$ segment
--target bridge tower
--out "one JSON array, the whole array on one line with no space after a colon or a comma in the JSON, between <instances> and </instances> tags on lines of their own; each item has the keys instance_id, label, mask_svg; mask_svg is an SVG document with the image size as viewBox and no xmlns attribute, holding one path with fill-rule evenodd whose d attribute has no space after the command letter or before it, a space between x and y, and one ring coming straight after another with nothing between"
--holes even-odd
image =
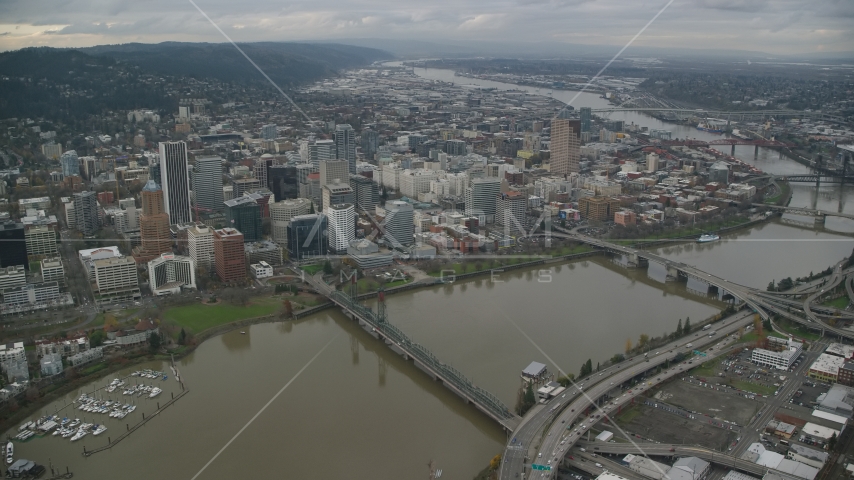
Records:
<instances>
[{"instance_id":1,"label":"bridge tower","mask_svg":"<svg viewBox=\"0 0 854 480\"><path fill-rule=\"evenodd\" d=\"M381 286L378 291L377 315L376 316L378 323L387 323L387 316L385 299L384 292L384 288Z\"/></svg>"}]
</instances>

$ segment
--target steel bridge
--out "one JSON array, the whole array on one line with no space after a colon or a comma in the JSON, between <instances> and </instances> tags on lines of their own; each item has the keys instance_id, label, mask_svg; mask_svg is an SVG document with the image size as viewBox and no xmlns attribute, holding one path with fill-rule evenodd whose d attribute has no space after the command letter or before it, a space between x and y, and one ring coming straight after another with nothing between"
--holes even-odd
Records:
<instances>
[{"instance_id":1,"label":"steel bridge","mask_svg":"<svg viewBox=\"0 0 854 480\"><path fill-rule=\"evenodd\" d=\"M842 124L848 123L845 118L820 112L810 112L794 110L766 110L744 111L727 111L698 109L676 108L630 107L621 108L617 107L592 109L593 113L607 114L627 111L657 113L671 113L677 116L687 118L693 117L714 118L743 121L750 119L766 119L770 117L781 118L808 118L814 120L822 120Z\"/></svg>"},{"instance_id":2,"label":"steel bridge","mask_svg":"<svg viewBox=\"0 0 854 480\"><path fill-rule=\"evenodd\" d=\"M385 309L384 292L379 293L378 311L374 312L371 308L363 305L356 298L342 291L335 290L313 276L305 278L319 292L325 295L373 336L384 341L391 349L407 360L412 359L415 365L435 380L440 380L444 386L461 397L466 403L470 403L496 421L509 431L514 430L522 419L516 415L494 395L478 386L453 367L442 362L425 347L415 342L399 329L388 321Z\"/></svg>"}]
</instances>

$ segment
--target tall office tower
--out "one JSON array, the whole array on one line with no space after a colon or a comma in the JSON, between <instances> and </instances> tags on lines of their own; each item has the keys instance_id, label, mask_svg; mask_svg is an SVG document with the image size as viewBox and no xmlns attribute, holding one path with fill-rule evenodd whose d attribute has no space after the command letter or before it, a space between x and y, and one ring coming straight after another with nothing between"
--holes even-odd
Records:
<instances>
[{"instance_id":1,"label":"tall office tower","mask_svg":"<svg viewBox=\"0 0 854 480\"><path fill-rule=\"evenodd\" d=\"M226 209L226 221L228 226L238 230L243 234L244 242L255 242L261 240L262 235L261 228L261 212L260 207L254 199L249 196L243 196L224 202Z\"/></svg>"},{"instance_id":2,"label":"tall office tower","mask_svg":"<svg viewBox=\"0 0 854 480\"><path fill-rule=\"evenodd\" d=\"M52 227L46 226L30 226L25 232L25 240L28 259L30 261L47 256L51 257L60 255L57 247L56 232Z\"/></svg>"},{"instance_id":3,"label":"tall office tower","mask_svg":"<svg viewBox=\"0 0 854 480\"><path fill-rule=\"evenodd\" d=\"M524 232L525 219L527 208L527 195L518 191L512 191L504 193L500 193L497 199L496 214L496 223L504 226L504 232L508 235L512 235Z\"/></svg>"},{"instance_id":4,"label":"tall office tower","mask_svg":"<svg viewBox=\"0 0 854 480\"><path fill-rule=\"evenodd\" d=\"M362 152L366 160L370 163L376 163L375 158L379 144L379 136L377 132L369 129L364 129L361 134L361 144Z\"/></svg>"},{"instance_id":5,"label":"tall office tower","mask_svg":"<svg viewBox=\"0 0 854 480\"><path fill-rule=\"evenodd\" d=\"M339 159L340 160L331 160L321 161L319 165L320 181L321 186L337 183L349 183L349 177L350 173L348 170L349 167L347 162Z\"/></svg>"},{"instance_id":6,"label":"tall office tower","mask_svg":"<svg viewBox=\"0 0 854 480\"><path fill-rule=\"evenodd\" d=\"M345 254L351 241L355 239L355 213L353 204L335 204L326 209L325 213L327 217L329 251L339 254Z\"/></svg>"},{"instance_id":7,"label":"tall office tower","mask_svg":"<svg viewBox=\"0 0 854 480\"><path fill-rule=\"evenodd\" d=\"M188 170L187 146L183 140L178 142L160 142L160 171L161 179L160 186L162 187L165 210L169 215L172 224L188 223L192 220L190 200L190 188Z\"/></svg>"},{"instance_id":8,"label":"tall office tower","mask_svg":"<svg viewBox=\"0 0 854 480\"><path fill-rule=\"evenodd\" d=\"M27 259L27 252L25 238L25 230L23 224L9 220L0 223L0 245L3 245L0 249L0 267L6 267L23 265L25 269L29 269L29 265Z\"/></svg>"},{"instance_id":9,"label":"tall office tower","mask_svg":"<svg viewBox=\"0 0 854 480\"><path fill-rule=\"evenodd\" d=\"M334 140L318 140L308 145L308 152L309 162L319 168L320 162L324 160L332 160L336 159L336 146Z\"/></svg>"},{"instance_id":10,"label":"tall office tower","mask_svg":"<svg viewBox=\"0 0 854 480\"><path fill-rule=\"evenodd\" d=\"M213 229L203 225L196 225L187 229L187 243L189 256L194 260L197 267L206 269L210 271L214 263L214 244Z\"/></svg>"},{"instance_id":11,"label":"tall office tower","mask_svg":"<svg viewBox=\"0 0 854 480\"><path fill-rule=\"evenodd\" d=\"M478 217L480 225L495 222L496 206L496 202L497 198L500 193L501 179L496 177L471 178L469 187L465 189L465 205L466 215Z\"/></svg>"},{"instance_id":12,"label":"tall office tower","mask_svg":"<svg viewBox=\"0 0 854 480\"><path fill-rule=\"evenodd\" d=\"M163 253L172 253L172 239L169 226L170 222L169 216L165 211L163 192L154 181L149 180L141 192L142 204L142 214L139 218L140 232L140 245L132 252L136 263L145 263L159 256Z\"/></svg>"},{"instance_id":13,"label":"tall office tower","mask_svg":"<svg viewBox=\"0 0 854 480\"><path fill-rule=\"evenodd\" d=\"M246 266L243 234L234 228L225 228L214 230L213 237L214 241L215 263L215 269L217 274L222 282L228 283L245 279L246 275Z\"/></svg>"},{"instance_id":14,"label":"tall office tower","mask_svg":"<svg viewBox=\"0 0 854 480\"><path fill-rule=\"evenodd\" d=\"M356 167L355 130L348 124L342 124L335 127L335 136L336 158L347 162L348 168L348 173L356 174Z\"/></svg>"},{"instance_id":15,"label":"tall office tower","mask_svg":"<svg viewBox=\"0 0 854 480\"><path fill-rule=\"evenodd\" d=\"M193 176L193 189L196 205L201 208L217 211L223 209L222 170L222 159L219 157L201 157L196 160Z\"/></svg>"},{"instance_id":16,"label":"tall office tower","mask_svg":"<svg viewBox=\"0 0 854 480\"><path fill-rule=\"evenodd\" d=\"M350 175L350 185L353 191L355 200L355 209L367 212L374 212L379 200L378 184L371 179L358 174L356 175Z\"/></svg>"},{"instance_id":17,"label":"tall office tower","mask_svg":"<svg viewBox=\"0 0 854 480\"><path fill-rule=\"evenodd\" d=\"M325 256L328 251L327 234L327 217L323 214L308 214L291 218L290 222L287 228L287 242L289 259L293 261L299 261L310 257Z\"/></svg>"},{"instance_id":18,"label":"tall office tower","mask_svg":"<svg viewBox=\"0 0 854 480\"><path fill-rule=\"evenodd\" d=\"M296 168L298 184L305 184L309 183L308 179L308 175L315 173L319 173L319 167L312 164L301 164L294 167Z\"/></svg>"},{"instance_id":19,"label":"tall office tower","mask_svg":"<svg viewBox=\"0 0 854 480\"><path fill-rule=\"evenodd\" d=\"M467 146L465 141L461 140L450 140L445 143L445 152L449 155L455 155L457 156L462 155L466 155L467 151Z\"/></svg>"},{"instance_id":20,"label":"tall office tower","mask_svg":"<svg viewBox=\"0 0 854 480\"><path fill-rule=\"evenodd\" d=\"M80 169L78 156L75 150L69 150L61 155L60 160L63 176L80 176Z\"/></svg>"},{"instance_id":21,"label":"tall office tower","mask_svg":"<svg viewBox=\"0 0 854 480\"><path fill-rule=\"evenodd\" d=\"M382 224L385 242L390 246L396 248L412 245L414 242L414 211L412 205L406 202L400 201L386 202L386 216Z\"/></svg>"},{"instance_id":22,"label":"tall office tower","mask_svg":"<svg viewBox=\"0 0 854 480\"><path fill-rule=\"evenodd\" d=\"M580 132L587 132L591 131L592 113L591 107L580 107Z\"/></svg>"},{"instance_id":23,"label":"tall office tower","mask_svg":"<svg viewBox=\"0 0 854 480\"><path fill-rule=\"evenodd\" d=\"M236 178L232 180L232 198L238 198L252 191L261 187L260 183L257 178L251 177L247 177L243 178Z\"/></svg>"},{"instance_id":24,"label":"tall office tower","mask_svg":"<svg viewBox=\"0 0 854 480\"><path fill-rule=\"evenodd\" d=\"M277 128L278 127L274 124L263 125L261 133L264 140L272 140L276 139L278 135Z\"/></svg>"},{"instance_id":25,"label":"tall office tower","mask_svg":"<svg viewBox=\"0 0 854 480\"><path fill-rule=\"evenodd\" d=\"M73 194L73 200L75 212L75 223L77 230L81 232L85 236L90 236L95 234L100 228L100 220L98 212L98 206L95 192L91 191L85 191Z\"/></svg>"},{"instance_id":26,"label":"tall office tower","mask_svg":"<svg viewBox=\"0 0 854 480\"><path fill-rule=\"evenodd\" d=\"M149 179L155 181L159 186L161 182L161 168L160 163L156 163L149 166Z\"/></svg>"},{"instance_id":27,"label":"tall office tower","mask_svg":"<svg viewBox=\"0 0 854 480\"><path fill-rule=\"evenodd\" d=\"M253 168L253 174L256 179L258 179L260 187L269 188L268 184L269 168L273 165L274 157L269 154L263 154L260 158L256 159Z\"/></svg>"},{"instance_id":28,"label":"tall office tower","mask_svg":"<svg viewBox=\"0 0 854 480\"><path fill-rule=\"evenodd\" d=\"M271 231L273 241L281 245L286 245L287 241L287 227L292 217L309 214L311 210L311 201L306 198L294 198L275 202L269 205L271 221Z\"/></svg>"},{"instance_id":29,"label":"tall office tower","mask_svg":"<svg viewBox=\"0 0 854 480\"><path fill-rule=\"evenodd\" d=\"M580 120L576 120L560 118L553 118L551 124L551 139L550 148L551 152L550 169L551 173L557 175L566 175L579 172L580 150L580 132L581 124Z\"/></svg>"},{"instance_id":30,"label":"tall office tower","mask_svg":"<svg viewBox=\"0 0 854 480\"><path fill-rule=\"evenodd\" d=\"M287 165L272 165L268 171L268 182L269 188L273 193L276 201L295 198L299 197L299 189L298 168L301 166L311 166L307 165L301 165L296 167Z\"/></svg>"}]
</instances>

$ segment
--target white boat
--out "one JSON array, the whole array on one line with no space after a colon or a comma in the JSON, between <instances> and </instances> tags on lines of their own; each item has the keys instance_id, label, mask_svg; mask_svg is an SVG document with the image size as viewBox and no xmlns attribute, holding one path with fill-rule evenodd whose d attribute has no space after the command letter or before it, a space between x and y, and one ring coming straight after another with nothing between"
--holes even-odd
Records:
<instances>
[{"instance_id":1,"label":"white boat","mask_svg":"<svg viewBox=\"0 0 854 480\"><path fill-rule=\"evenodd\" d=\"M156 387L150 392L149 398L153 398L162 393L162 390Z\"/></svg>"},{"instance_id":2,"label":"white boat","mask_svg":"<svg viewBox=\"0 0 854 480\"><path fill-rule=\"evenodd\" d=\"M100 425L94 430L93 435L97 436L107 430L107 427L103 425Z\"/></svg>"},{"instance_id":3,"label":"white boat","mask_svg":"<svg viewBox=\"0 0 854 480\"><path fill-rule=\"evenodd\" d=\"M13 462L14 444L10 441L9 441L6 446L6 460L7 464L12 464Z\"/></svg>"},{"instance_id":4,"label":"white boat","mask_svg":"<svg viewBox=\"0 0 854 480\"><path fill-rule=\"evenodd\" d=\"M699 243L707 243L716 241L720 239L718 235L711 233L707 234L704 234L699 237L697 241Z\"/></svg>"}]
</instances>

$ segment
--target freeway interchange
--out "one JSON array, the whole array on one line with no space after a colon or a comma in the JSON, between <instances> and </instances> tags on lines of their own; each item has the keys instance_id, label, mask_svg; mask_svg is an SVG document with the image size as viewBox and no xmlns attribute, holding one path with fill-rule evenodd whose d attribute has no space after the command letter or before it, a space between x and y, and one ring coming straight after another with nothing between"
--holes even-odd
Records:
<instances>
[{"instance_id":1,"label":"freeway interchange","mask_svg":"<svg viewBox=\"0 0 854 480\"><path fill-rule=\"evenodd\" d=\"M617 389L625 382L672 359L679 352L687 352L721 342L732 343L735 339L727 336L752 322L752 312L740 312L715 324L717 335L712 337L705 332L698 332L693 336L684 337L659 348L658 352L647 357L638 356L575 382L562 397L557 397L542 405L535 406L532 413L526 415L519 427L514 431L503 456L499 478L503 479L528 478L555 478L557 465L567 452L589 427L612 411L658 383L689 369L689 361L673 366L666 371L620 395L585 418L571 431L566 428L575 423L588 407L596 405L598 399ZM554 471L533 471L529 477L530 463L552 466ZM712 349L708 354L707 360L725 353L725 348ZM686 343L692 343L692 347L686 349Z\"/></svg>"}]
</instances>

